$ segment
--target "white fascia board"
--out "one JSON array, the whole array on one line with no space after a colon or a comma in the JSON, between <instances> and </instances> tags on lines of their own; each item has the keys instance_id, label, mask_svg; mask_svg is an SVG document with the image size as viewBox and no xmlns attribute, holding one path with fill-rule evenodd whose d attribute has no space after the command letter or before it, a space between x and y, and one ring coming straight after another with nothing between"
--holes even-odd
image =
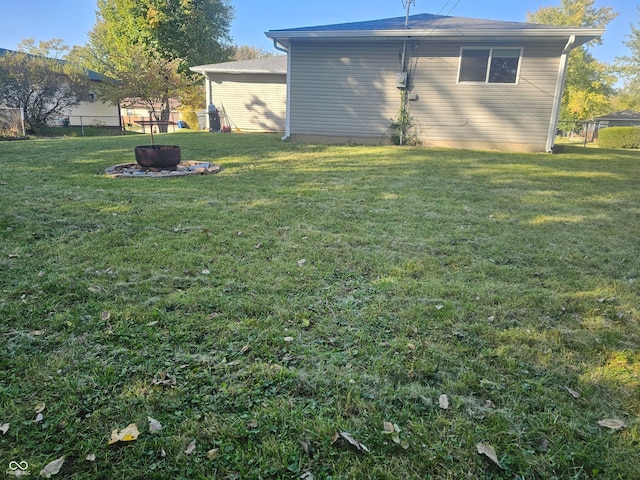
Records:
<instances>
[{"instance_id":1,"label":"white fascia board","mask_svg":"<svg viewBox=\"0 0 640 480\"><path fill-rule=\"evenodd\" d=\"M304 31L272 31L266 32L266 36L287 46L289 40L302 39L319 40L324 39L329 40L352 39L359 38L365 40L389 38L411 39L418 40L422 38L439 39L453 39L460 40L470 37L497 40L501 37L516 37L549 40L565 38L575 35L577 40L576 45L577 46L604 35L605 29L572 28L537 29L533 28L517 29L512 28L504 29L488 29L431 29L415 30L411 29L393 30L376 30L364 31L360 30Z\"/></svg>"}]
</instances>

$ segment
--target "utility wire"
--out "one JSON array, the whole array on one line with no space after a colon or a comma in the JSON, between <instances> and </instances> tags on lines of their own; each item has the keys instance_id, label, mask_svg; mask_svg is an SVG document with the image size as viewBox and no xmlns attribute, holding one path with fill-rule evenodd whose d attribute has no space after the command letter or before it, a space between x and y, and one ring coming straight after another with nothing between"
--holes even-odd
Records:
<instances>
[{"instance_id":1,"label":"utility wire","mask_svg":"<svg viewBox=\"0 0 640 480\"><path fill-rule=\"evenodd\" d=\"M453 10L457 7L461 0L457 0L457 1L449 11L447 14L447 16L450 15Z\"/></svg>"}]
</instances>

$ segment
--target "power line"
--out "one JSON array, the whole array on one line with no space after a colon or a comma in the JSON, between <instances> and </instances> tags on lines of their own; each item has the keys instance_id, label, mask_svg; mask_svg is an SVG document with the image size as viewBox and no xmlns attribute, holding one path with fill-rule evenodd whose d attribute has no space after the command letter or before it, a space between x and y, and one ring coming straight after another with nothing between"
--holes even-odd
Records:
<instances>
[{"instance_id":1,"label":"power line","mask_svg":"<svg viewBox=\"0 0 640 480\"><path fill-rule=\"evenodd\" d=\"M449 11L447 14L447 16L450 15L453 10L457 7L461 0L457 0L457 1Z\"/></svg>"}]
</instances>

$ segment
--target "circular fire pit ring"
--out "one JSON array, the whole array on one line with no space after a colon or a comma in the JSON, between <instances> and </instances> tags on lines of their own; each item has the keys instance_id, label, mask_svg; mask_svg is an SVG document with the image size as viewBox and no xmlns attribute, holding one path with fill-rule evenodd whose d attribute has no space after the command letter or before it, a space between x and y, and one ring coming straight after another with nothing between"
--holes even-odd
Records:
<instances>
[{"instance_id":1,"label":"circular fire pit ring","mask_svg":"<svg viewBox=\"0 0 640 480\"><path fill-rule=\"evenodd\" d=\"M172 168L145 167L137 163L128 163L120 164L109 167L105 170L106 174L114 178L162 178L192 175L206 175L218 173L222 170L221 166L208 162L189 161L182 162Z\"/></svg>"}]
</instances>

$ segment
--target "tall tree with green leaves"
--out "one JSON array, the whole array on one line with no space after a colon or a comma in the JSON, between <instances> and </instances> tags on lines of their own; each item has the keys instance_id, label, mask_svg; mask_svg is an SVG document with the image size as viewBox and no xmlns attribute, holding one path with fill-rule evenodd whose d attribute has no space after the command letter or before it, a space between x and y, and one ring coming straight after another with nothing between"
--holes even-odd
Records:
<instances>
[{"instance_id":1,"label":"tall tree with green leaves","mask_svg":"<svg viewBox=\"0 0 640 480\"><path fill-rule=\"evenodd\" d=\"M588 44L572 50L569 56L566 81L562 102L560 117L562 121L572 121L585 120L606 112L610 103L610 98L613 93L616 80L608 65L598 61L590 52ZM605 28L618 14L610 7L595 7L595 0L561 0L560 5L556 7L541 7L534 13L529 12L527 16L528 21L537 23L562 26ZM602 43L599 38L595 43Z\"/></svg>"},{"instance_id":2,"label":"tall tree with green leaves","mask_svg":"<svg viewBox=\"0 0 640 480\"><path fill-rule=\"evenodd\" d=\"M640 20L637 25L630 24L630 33L626 36L627 40L623 43L631 50L629 55L616 58L616 70L620 73L624 80L624 86L618 97L618 101L622 109L627 109L640 110ZM640 15L640 6L638 10Z\"/></svg>"},{"instance_id":3,"label":"tall tree with green leaves","mask_svg":"<svg viewBox=\"0 0 640 480\"><path fill-rule=\"evenodd\" d=\"M61 59L69 48L59 39L36 43L31 39L26 39L19 44L17 52L8 51L0 56L0 105L12 108L19 108L23 110L26 123L31 131L37 131L50 121L59 118L68 108L78 105L81 101L88 100L91 88L86 70Z\"/></svg>"},{"instance_id":4,"label":"tall tree with green leaves","mask_svg":"<svg viewBox=\"0 0 640 480\"><path fill-rule=\"evenodd\" d=\"M71 56L85 66L120 81L119 90L109 88L106 94L111 101L120 103L125 98L137 97L145 104L149 105L151 101L160 99L162 120L167 120L169 115L169 96L176 98L181 96L181 92L191 92L187 84L201 81L200 76L194 76L189 70L190 66L229 60L233 54L230 36L230 25L233 18L233 9L228 0L98 0L97 20L89 36L89 45L74 50ZM154 74L161 76L157 81L149 81Z\"/></svg>"}]
</instances>

